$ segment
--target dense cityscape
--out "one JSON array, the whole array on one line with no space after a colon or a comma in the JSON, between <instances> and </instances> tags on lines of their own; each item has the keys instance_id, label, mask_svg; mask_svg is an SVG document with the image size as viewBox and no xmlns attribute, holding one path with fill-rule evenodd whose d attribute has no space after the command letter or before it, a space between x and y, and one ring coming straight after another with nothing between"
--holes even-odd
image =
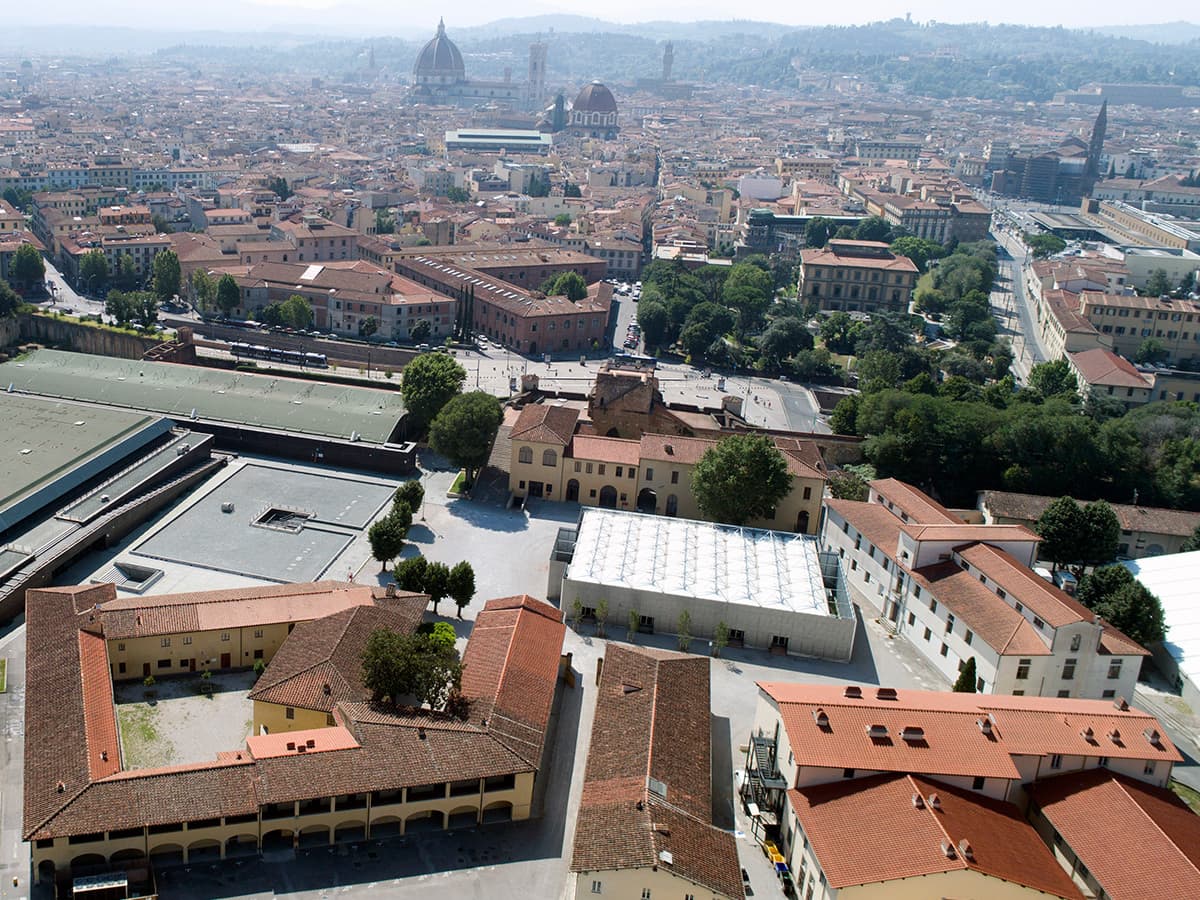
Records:
<instances>
[{"instance_id":1,"label":"dense cityscape","mask_svg":"<svg viewBox=\"0 0 1200 900\"><path fill-rule=\"evenodd\" d=\"M864 25L794 27L750 20L621 24L566 14L458 23L452 10L408 12L401 28L291 25L267 30L170 31L169 20L13 27L0 40L0 892L2 900L362 896L699 900L976 897L1144 898L1200 896L1200 244L1200 27L1183 22L1074 29L893 19Z\"/></svg>"}]
</instances>

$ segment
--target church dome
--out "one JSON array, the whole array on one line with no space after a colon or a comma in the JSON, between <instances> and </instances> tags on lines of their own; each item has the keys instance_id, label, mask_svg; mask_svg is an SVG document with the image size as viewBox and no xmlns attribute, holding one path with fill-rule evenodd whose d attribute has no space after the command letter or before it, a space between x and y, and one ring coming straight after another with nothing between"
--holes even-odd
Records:
<instances>
[{"instance_id":1,"label":"church dome","mask_svg":"<svg viewBox=\"0 0 1200 900\"><path fill-rule=\"evenodd\" d=\"M610 90L598 81L594 81L583 88L575 100L572 109L580 112L617 113L617 108L616 102Z\"/></svg>"},{"instance_id":2,"label":"church dome","mask_svg":"<svg viewBox=\"0 0 1200 900\"><path fill-rule=\"evenodd\" d=\"M431 78L440 80L448 77L457 80L465 80L465 68L462 56L456 45L446 37L444 23L440 20L435 37L428 42L417 57L413 71L418 81Z\"/></svg>"}]
</instances>

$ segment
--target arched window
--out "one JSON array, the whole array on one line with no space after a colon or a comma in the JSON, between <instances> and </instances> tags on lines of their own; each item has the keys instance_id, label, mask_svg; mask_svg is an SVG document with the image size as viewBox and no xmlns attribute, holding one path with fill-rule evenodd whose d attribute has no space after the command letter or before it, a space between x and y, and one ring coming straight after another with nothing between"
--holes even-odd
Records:
<instances>
[{"instance_id":1,"label":"arched window","mask_svg":"<svg viewBox=\"0 0 1200 900\"><path fill-rule=\"evenodd\" d=\"M543 452L542 462L543 466L554 467L557 465L557 457L556 452L552 449L548 449Z\"/></svg>"},{"instance_id":2,"label":"arched window","mask_svg":"<svg viewBox=\"0 0 1200 900\"><path fill-rule=\"evenodd\" d=\"M532 464L533 458L533 453L532 448L523 445L519 450L519 462L523 464Z\"/></svg>"}]
</instances>

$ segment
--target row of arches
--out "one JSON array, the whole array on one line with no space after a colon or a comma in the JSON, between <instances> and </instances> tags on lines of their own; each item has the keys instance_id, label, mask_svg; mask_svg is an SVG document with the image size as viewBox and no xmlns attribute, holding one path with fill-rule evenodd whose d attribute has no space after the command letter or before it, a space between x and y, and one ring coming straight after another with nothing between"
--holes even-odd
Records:
<instances>
[{"instance_id":1,"label":"row of arches","mask_svg":"<svg viewBox=\"0 0 1200 900\"><path fill-rule=\"evenodd\" d=\"M256 856L261 853L299 848L310 848L368 840L381 840L406 835L459 829L512 821L512 802L498 801L483 807L463 805L449 811L431 810L414 813L404 818L392 815L383 815L368 822L362 819L348 820L332 826L325 824L304 825L298 829L276 828L263 832L261 842L257 833L240 833L221 841L211 838L199 839L186 844L169 840L150 847L149 856L141 848L125 848L108 855L92 852L79 855L71 859L70 868L74 874L118 865L133 866L149 861L160 867ZM52 879L56 868L53 860L43 859L38 866L39 877Z\"/></svg>"}]
</instances>

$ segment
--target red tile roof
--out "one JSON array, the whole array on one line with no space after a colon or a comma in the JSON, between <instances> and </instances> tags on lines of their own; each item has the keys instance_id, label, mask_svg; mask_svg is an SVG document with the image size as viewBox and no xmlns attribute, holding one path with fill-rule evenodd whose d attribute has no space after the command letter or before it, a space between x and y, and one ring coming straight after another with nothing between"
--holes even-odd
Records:
<instances>
[{"instance_id":1,"label":"red tile roof","mask_svg":"<svg viewBox=\"0 0 1200 900\"><path fill-rule=\"evenodd\" d=\"M630 466L636 468L640 463L640 441L575 434L568 454L571 458L583 460L594 460Z\"/></svg>"},{"instance_id":2,"label":"red tile roof","mask_svg":"<svg viewBox=\"0 0 1200 900\"><path fill-rule=\"evenodd\" d=\"M1071 361L1086 383L1105 386L1130 387L1141 389L1149 389L1153 387L1153 378L1144 376L1126 359L1106 348L1094 348L1086 351L1069 354Z\"/></svg>"},{"instance_id":3,"label":"red tile roof","mask_svg":"<svg viewBox=\"0 0 1200 900\"><path fill-rule=\"evenodd\" d=\"M1123 530L1188 537L1200 524L1200 513L1188 511L1120 504L1110 504L1118 519ZM979 495L980 508L985 509L994 517L1020 519L1033 524L1057 497L1000 491L982 491Z\"/></svg>"},{"instance_id":4,"label":"red tile roof","mask_svg":"<svg viewBox=\"0 0 1200 900\"><path fill-rule=\"evenodd\" d=\"M900 519L880 504L857 501L836 499L826 499L825 506L834 511L866 538L890 557L896 556L902 523Z\"/></svg>"},{"instance_id":5,"label":"red tile roof","mask_svg":"<svg viewBox=\"0 0 1200 900\"><path fill-rule=\"evenodd\" d=\"M708 658L609 644L604 659L572 855L571 871L590 872L657 866L720 896L740 900L744 897L734 836L711 825L711 744Z\"/></svg>"},{"instance_id":6,"label":"red tile roof","mask_svg":"<svg viewBox=\"0 0 1200 900\"><path fill-rule=\"evenodd\" d=\"M521 412L512 428L510 439L536 443L556 444L564 447L570 442L579 418L579 410L568 406L558 406L550 404L532 404L525 407Z\"/></svg>"},{"instance_id":7,"label":"red tile roof","mask_svg":"<svg viewBox=\"0 0 1200 900\"><path fill-rule=\"evenodd\" d=\"M787 798L831 887L838 889L961 870L968 870L1064 898L1083 897L1034 830L1013 805L934 780L907 775L880 775L790 790ZM937 809L930 799L937 797Z\"/></svg>"},{"instance_id":8,"label":"red tile roof","mask_svg":"<svg viewBox=\"0 0 1200 900\"><path fill-rule=\"evenodd\" d=\"M295 756L304 753L318 753L360 748L359 744L352 733L346 727L328 727L250 736L246 741L248 752L253 759L260 760L275 757Z\"/></svg>"},{"instance_id":9,"label":"red tile roof","mask_svg":"<svg viewBox=\"0 0 1200 900\"><path fill-rule=\"evenodd\" d=\"M1113 900L1132 900L1136 898L1200 896L1200 818L1170 791L1149 785L1102 768L1068 774L1035 783L1030 789L1031 799Z\"/></svg>"},{"instance_id":10,"label":"red tile roof","mask_svg":"<svg viewBox=\"0 0 1200 900\"><path fill-rule=\"evenodd\" d=\"M872 490L881 495L905 512L913 523L963 525L962 519L918 489L895 478L887 478L873 481L869 483Z\"/></svg>"}]
</instances>

